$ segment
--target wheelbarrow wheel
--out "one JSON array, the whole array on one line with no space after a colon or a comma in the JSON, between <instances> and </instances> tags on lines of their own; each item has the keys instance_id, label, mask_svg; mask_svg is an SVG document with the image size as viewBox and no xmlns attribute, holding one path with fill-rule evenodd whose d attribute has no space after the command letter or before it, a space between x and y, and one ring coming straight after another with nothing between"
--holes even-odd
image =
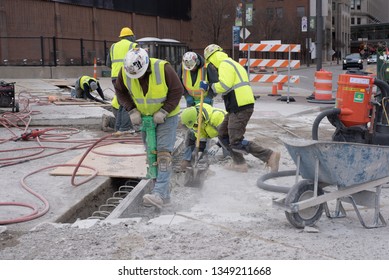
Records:
<instances>
[{"instance_id":1,"label":"wheelbarrow wheel","mask_svg":"<svg viewBox=\"0 0 389 280\"><path fill-rule=\"evenodd\" d=\"M297 228L303 228L306 226L312 226L319 220L323 213L324 209L323 204L319 204L311 207L299 210L294 213L292 213L285 211L286 218L291 224ZM285 205L289 206L294 203L309 199L314 197L314 183L310 180L302 180L293 186L289 191L285 199ZM318 187L318 195L324 195L322 188Z\"/></svg>"}]
</instances>

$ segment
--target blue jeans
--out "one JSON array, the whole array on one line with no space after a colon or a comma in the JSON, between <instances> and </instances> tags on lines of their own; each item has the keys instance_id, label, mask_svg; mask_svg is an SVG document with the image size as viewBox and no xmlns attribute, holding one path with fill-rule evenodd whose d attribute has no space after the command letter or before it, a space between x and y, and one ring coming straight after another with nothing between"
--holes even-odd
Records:
<instances>
[{"instance_id":1,"label":"blue jeans","mask_svg":"<svg viewBox=\"0 0 389 280\"><path fill-rule=\"evenodd\" d=\"M166 118L165 122L157 125L156 129L157 147L157 152L171 152L172 154L176 139L176 132L178 125L178 115ZM170 199L170 189L169 187L172 170L171 164L167 171L162 171L158 170L158 172L154 188L153 187L152 193L155 193L159 195L164 199Z\"/></svg>"},{"instance_id":2,"label":"blue jeans","mask_svg":"<svg viewBox=\"0 0 389 280\"><path fill-rule=\"evenodd\" d=\"M116 117L115 127L115 131L127 131L134 128L132 124L128 113L124 108L124 107L120 105L115 117Z\"/></svg>"}]
</instances>

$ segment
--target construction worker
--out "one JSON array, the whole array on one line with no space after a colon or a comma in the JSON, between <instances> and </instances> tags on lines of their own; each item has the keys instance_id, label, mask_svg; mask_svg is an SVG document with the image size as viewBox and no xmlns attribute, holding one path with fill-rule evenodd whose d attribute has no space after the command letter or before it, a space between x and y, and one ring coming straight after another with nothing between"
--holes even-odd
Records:
<instances>
[{"instance_id":1,"label":"construction worker","mask_svg":"<svg viewBox=\"0 0 389 280\"><path fill-rule=\"evenodd\" d=\"M212 82L217 82L217 72L216 68L212 66L208 67L205 64L205 59L199 54L188 50L183 56L181 66L178 70L178 74L184 87L184 96L188 107L193 106L200 103L200 100L202 91L200 88L200 81L205 80ZM184 157L188 159L181 162L181 170L185 171L190 163L190 157L192 150L190 145L187 145L184 152ZM213 100L214 94L211 88L209 90L203 93L203 102L208 104L213 105ZM186 143L195 143L195 136L193 131L189 129L186 134Z\"/></svg>"},{"instance_id":2,"label":"construction worker","mask_svg":"<svg viewBox=\"0 0 389 280\"><path fill-rule=\"evenodd\" d=\"M216 67L218 71L218 82L209 84L207 81L201 81L200 86L203 90L207 90L210 86L216 94L221 94L225 105L226 111L228 112L218 130L219 134L219 142L231 152L233 164L227 168L243 172L248 172L248 166L243 156L249 153L257 157L264 162L270 167L271 172L277 172L279 167L280 153L260 146L243 138L246 131L246 127L253 113L255 100L253 92L248 79L247 71L237 62L232 59L225 53L221 47L215 44L210 44L204 50L204 57L207 63L210 63Z\"/></svg>"},{"instance_id":3,"label":"construction worker","mask_svg":"<svg viewBox=\"0 0 389 280\"><path fill-rule=\"evenodd\" d=\"M154 123L156 124L156 134L157 158L158 172L154 187L151 193L143 196L143 202L145 206L153 206L160 208L170 202L170 193L169 186L172 169L171 164L172 158L171 154L173 150L176 138L176 131L178 124L178 114L180 110L179 104L184 90L179 78L173 67L166 61L153 58L149 58L147 51L141 48L136 48L131 50L126 54L123 67L119 72L118 78L115 86L115 90L119 101L128 113L133 124L140 125L142 121L142 116L153 116Z\"/></svg>"},{"instance_id":4,"label":"construction worker","mask_svg":"<svg viewBox=\"0 0 389 280\"><path fill-rule=\"evenodd\" d=\"M110 51L107 56L106 65L107 67L111 68L111 77L112 83L114 87L120 70L123 65L123 61L125 56L129 50L137 47L136 38L132 30L128 27L123 27L120 32L119 36L120 40L112 44L110 48ZM104 114L102 118L102 130L105 131L112 129L116 131L128 131L133 132L135 131L127 112L124 109L119 103L115 94L111 102L112 106L112 111L114 115L114 118L110 116Z\"/></svg>"},{"instance_id":5,"label":"construction worker","mask_svg":"<svg viewBox=\"0 0 389 280\"><path fill-rule=\"evenodd\" d=\"M105 103L106 98L105 100L104 94L101 88L99 83L95 78L88 76L82 76L76 80L75 87L75 97L78 98L90 99L98 102ZM101 100L95 97L90 93L96 90L101 98Z\"/></svg>"},{"instance_id":6,"label":"construction worker","mask_svg":"<svg viewBox=\"0 0 389 280\"><path fill-rule=\"evenodd\" d=\"M181 170L185 171L186 167L190 165L191 162L194 155L200 157L206 157L206 148L208 140L218 136L218 128L223 121L227 112L221 109L212 107L211 105L204 103L202 109L203 117L201 126L200 131L200 135L198 135L198 117L200 108L200 104L184 109L181 114L181 123L185 125L187 128L193 132L194 138L187 138L186 145L187 149L185 150L181 164ZM196 139L200 136L199 147L199 151L200 155L195 155L195 149Z\"/></svg>"},{"instance_id":7,"label":"construction worker","mask_svg":"<svg viewBox=\"0 0 389 280\"><path fill-rule=\"evenodd\" d=\"M200 55L194 52L189 51L184 54L182 60L181 66L178 70L178 74L183 84L185 90L184 95L187 103L187 107L194 106L200 102L201 90L199 86L201 80L205 80L212 83L217 82L217 72L216 68L211 65L208 67L205 63L204 58ZM213 105L213 98L215 95L210 87L208 91L204 92L204 103L208 104Z\"/></svg>"}]
</instances>

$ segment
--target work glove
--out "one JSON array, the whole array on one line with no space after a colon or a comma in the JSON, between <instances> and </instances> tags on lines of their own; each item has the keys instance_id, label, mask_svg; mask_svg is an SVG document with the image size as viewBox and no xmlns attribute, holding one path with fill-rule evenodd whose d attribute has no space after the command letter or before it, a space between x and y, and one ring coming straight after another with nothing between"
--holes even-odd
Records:
<instances>
[{"instance_id":1,"label":"work glove","mask_svg":"<svg viewBox=\"0 0 389 280\"><path fill-rule=\"evenodd\" d=\"M141 115L139 111L135 108L128 112L131 122L134 125L140 125L142 122Z\"/></svg>"},{"instance_id":2,"label":"work glove","mask_svg":"<svg viewBox=\"0 0 389 280\"><path fill-rule=\"evenodd\" d=\"M207 155L208 155L212 157L216 157L215 156L219 150L220 148L220 146L219 146L217 144L213 145L209 150L208 148Z\"/></svg>"},{"instance_id":3,"label":"work glove","mask_svg":"<svg viewBox=\"0 0 389 280\"><path fill-rule=\"evenodd\" d=\"M160 124L164 123L166 118L168 114L168 112L163 109L160 109L160 110L155 113L154 112L153 119L155 124Z\"/></svg>"},{"instance_id":4,"label":"work glove","mask_svg":"<svg viewBox=\"0 0 389 280\"><path fill-rule=\"evenodd\" d=\"M209 85L207 81L202 81L204 80L200 81L200 89L202 89L204 91L208 91Z\"/></svg>"},{"instance_id":5,"label":"work glove","mask_svg":"<svg viewBox=\"0 0 389 280\"><path fill-rule=\"evenodd\" d=\"M203 103L206 103L212 106L213 104L213 99L210 97L206 96L203 101L205 102Z\"/></svg>"}]
</instances>

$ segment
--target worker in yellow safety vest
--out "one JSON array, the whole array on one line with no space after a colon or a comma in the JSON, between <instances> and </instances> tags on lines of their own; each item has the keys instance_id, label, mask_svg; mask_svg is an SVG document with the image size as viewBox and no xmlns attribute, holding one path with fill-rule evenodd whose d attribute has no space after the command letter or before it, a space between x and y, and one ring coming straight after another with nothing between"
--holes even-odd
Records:
<instances>
[{"instance_id":1,"label":"worker in yellow safety vest","mask_svg":"<svg viewBox=\"0 0 389 280\"><path fill-rule=\"evenodd\" d=\"M205 81L200 81L200 87L205 91L212 88L215 93L222 95L227 113L224 119L218 130L220 144L228 148L232 155L233 163L226 168L243 172L248 172L248 167L243 155L252 154L267 164L270 168L271 172L277 172L279 167L280 153L267 148L264 148L250 141L244 139L247 125L254 111L254 105L255 101L253 91L249 82L249 78L247 72L244 67L227 55L219 45L211 44L204 49L204 57L208 63L210 63L216 67L218 71L218 82L212 83Z\"/></svg>"},{"instance_id":2,"label":"worker in yellow safety vest","mask_svg":"<svg viewBox=\"0 0 389 280\"><path fill-rule=\"evenodd\" d=\"M105 99L104 94L99 83L95 78L85 75L78 78L75 83L75 97L77 98L90 99L98 102L105 103ZM97 91L101 99L97 98L90 93Z\"/></svg>"},{"instance_id":3,"label":"worker in yellow safety vest","mask_svg":"<svg viewBox=\"0 0 389 280\"><path fill-rule=\"evenodd\" d=\"M202 155L198 157L208 162L208 155L214 156L221 146L217 144L208 149L207 148L209 140L218 136L218 127L222 124L227 113L225 110L213 107L211 105L204 103L202 109L202 113L203 117L200 129L200 134L198 134L198 119L200 107L200 104L184 109L181 114L181 123L186 126L189 130L193 132L193 137L187 137L185 144L186 148L184 151L183 158L181 162L181 171L185 171L187 167L191 164L195 151L196 140L199 138L199 153ZM223 150L224 156L228 155L228 150Z\"/></svg>"},{"instance_id":4,"label":"worker in yellow safety vest","mask_svg":"<svg viewBox=\"0 0 389 280\"><path fill-rule=\"evenodd\" d=\"M111 44L110 51L107 56L106 64L111 70L111 79L114 87L120 70L123 65L123 61L125 56L130 49L137 47L136 38L132 30L128 27L123 27L120 32L119 36L120 40L118 42ZM124 132L127 131L131 132L135 132L134 126L132 124L127 113L120 105L115 94L111 102L112 110L114 117L110 116L104 114L102 118L102 130L107 131L111 130Z\"/></svg>"},{"instance_id":5,"label":"worker in yellow safety vest","mask_svg":"<svg viewBox=\"0 0 389 280\"><path fill-rule=\"evenodd\" d=\"M176 72L169 62L154 58L150 58L147 51L141 48L136 48L129 51L126 55L123 66L119 73L115 88L116 94L120 103L128 113L133 124L139 126L142 122L142 118L148 116L152 117L155 124L157 158L156 162L158 170L154 187L150 194L143 195L143 204L146 206L153 206L159 208L166 206L170 201L170 189L169 187L172 170L172 154L176 139L176 132L178 124L178 115L180 111L180 102L184 89ZM145 143L146 148L148 144L152 145L152 143ZM143 137L144 141L148 137Z\"/></svg>"},{"instance_id":6,"label":"worker in yellow safety vest","mask_svg":"<svg viewBox=\"0 0 389 280\"><path fill-rule=\"evenodd\" d=\"M185 90L184 95L188 107L196 105L200 102L201 91L200 86L200 81L204 80L213 83L217 82L217 72L216 68L212 65L206 65L204 58L199 54L191 51L187 51L183 56L181 65L177 72L183 84ZM208 104L213 105L213 99L215 95L210 87L206 92L203 93L204 97L204 103Z\"/></svg>"}]
</instances>

